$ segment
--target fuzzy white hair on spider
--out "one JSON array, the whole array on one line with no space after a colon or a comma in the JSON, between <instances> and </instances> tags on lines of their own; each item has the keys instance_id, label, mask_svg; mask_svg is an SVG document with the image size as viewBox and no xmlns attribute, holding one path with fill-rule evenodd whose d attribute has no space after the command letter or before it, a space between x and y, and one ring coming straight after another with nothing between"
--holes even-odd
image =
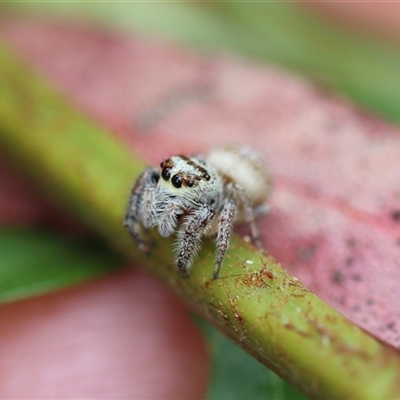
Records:
<instances>
[{"instance_id":1,"label":"fuzzy white hair on spider","mask_svg":"<svg viewBox=\"0 0 400 400\"><path fill-rule=\"evenodd\" d=\"M213 149L204 156L199 154L194 156L176 155L162 161L159 168L151 167L145 169L135 182L129 198L124 224L142 251L150 255L151 245L145 238L145 230L156 227L161 236L166 237L176 233L175 252L175 261L182 276L186 277L201 245L201 238L206 235L216 235L216 254L213 277L218 278L221 266L228 248L233 225L241 223L249 224L253 243L261 249L260 236L256 218L268 211L267 202L271 192L271 177L261 156L253 149L246 145L231 145Z\"/></svg>"}]
</instances>

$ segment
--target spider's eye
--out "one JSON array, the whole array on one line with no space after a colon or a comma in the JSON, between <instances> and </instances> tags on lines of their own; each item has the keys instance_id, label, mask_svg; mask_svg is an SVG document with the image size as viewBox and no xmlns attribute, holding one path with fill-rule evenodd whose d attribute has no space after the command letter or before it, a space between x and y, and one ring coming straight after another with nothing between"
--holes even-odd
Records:
<instances>
[{"instance_id":1,"label":"spider's eye","mask_svg":"<svg viewBox=\"0 0 400 400\"><path fill-rule=\"evenodd\" d=\"M167 167L166 167L164 168L163 169L161 175L164 180L167 181L169 180L171 173L170 174L171 168Z\"/></svg>"},{"instance_id":2,"label":"spider's eye","mask_svg":"<svg viewBox=\"0 0 400 400\"><path fill-rule=\"evenodd\" d=\"M182 178L178 175L174 175L171 180L172 183L174 187L179 188L182 186Z\"/></svg>"},{"instance_id":3,"label":"spider's eye","mask_svg":"<svg viewBox=\"0 0 400 400\"><path fill-rule=\"evenodd\" d=\"M205 172L204 177L207 181L209 181L211 177L210 176L207 172L206 174Z\"/></svg>"}]
</instances>

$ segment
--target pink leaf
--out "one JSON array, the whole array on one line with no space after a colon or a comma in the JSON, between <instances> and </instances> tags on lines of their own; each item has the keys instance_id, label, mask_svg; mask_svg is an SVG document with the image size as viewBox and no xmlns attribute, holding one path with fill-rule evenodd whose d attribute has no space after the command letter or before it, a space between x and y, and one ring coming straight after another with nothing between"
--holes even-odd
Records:
<instances>
[{"instance_id":1,"label":"pink leaf","mask_svg":"<svg viewBox=\"0 0 400 400\"><path fill-rule=\"evenodd\" d=\"M84 111L109 128L128 146L140 153L153 164L171 154L199 152L220 143L247 142L264 153L273 172L275 187L270 215L261 222L265 248L292 273L297 276L327 302L357 324L388 343L400 348L400 314L397 302L400 294L400 131L380 120L357 110L354 106L323 91L305 80L278 69L228 57L205 57L171 45L122 36L88 28L69 27L35 22L8 20L1 23L0 32L21 56L28 60Z\"/></svg>"}]
</instances>

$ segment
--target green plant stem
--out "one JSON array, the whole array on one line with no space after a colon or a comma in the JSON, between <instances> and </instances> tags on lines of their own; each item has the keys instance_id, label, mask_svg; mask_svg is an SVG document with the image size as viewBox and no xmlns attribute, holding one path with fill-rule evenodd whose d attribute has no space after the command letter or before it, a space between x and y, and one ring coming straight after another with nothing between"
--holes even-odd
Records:
<instances>
[{"instance_id":1,"label":"green plant stem","mask_svg":"<svg viewBox=\"0 0 400 400\"><path fill-rule=\"evenodd\" d=\"M306 394L315 398L395 398L400 396L400 357L396 350L377 341L328 306L270 257L257 251L238 237L234 237L222 269L221 279L212 280L214 254L212 241L207 241L187 279L182 279L173 263L170 240L164 240L152 233L156 245L152 256L147 258L139 252L121 225L131 183L144 165L109 133L91 121L53 91L46 81L20 65L4 47L0 47L0 144L42 188L67 206L118 250L156 274L189 304L255 357Z\"/></svg>"}]
</instances>

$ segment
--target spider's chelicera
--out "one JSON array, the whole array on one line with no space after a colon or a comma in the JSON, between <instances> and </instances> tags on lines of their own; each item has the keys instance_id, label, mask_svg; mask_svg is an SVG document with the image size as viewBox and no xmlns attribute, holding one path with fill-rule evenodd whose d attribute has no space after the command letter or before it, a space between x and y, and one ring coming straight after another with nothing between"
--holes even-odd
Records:
<instances>
[{"instance_id":1,"label":"spider's chelicera","mask_svg":"<svg viewBox=\"0 0 400 400\"><path fill-rule=\"evenodd\" d=\"M186 277L189 269L200 247L202 236L216 234L216 245L217 249L213 277L217 278L228 247L233 224L240 223L249 223L252 241L260 248L260 234L255 218L267 212L268 208L266 203L270 194L271 185L270 176L260 156L251 147L240 145L233 145L214 149L205 156L197 155L190 157L182 155L173 156L160 163L160 168L148 167L139 177L132 188L124 223L142 251L150 254L151 246L146 240L144 229L157 228L162 237L167 237L176 232L175 257L177 265L182 275Z\"/></svg>"}]
</instances>

